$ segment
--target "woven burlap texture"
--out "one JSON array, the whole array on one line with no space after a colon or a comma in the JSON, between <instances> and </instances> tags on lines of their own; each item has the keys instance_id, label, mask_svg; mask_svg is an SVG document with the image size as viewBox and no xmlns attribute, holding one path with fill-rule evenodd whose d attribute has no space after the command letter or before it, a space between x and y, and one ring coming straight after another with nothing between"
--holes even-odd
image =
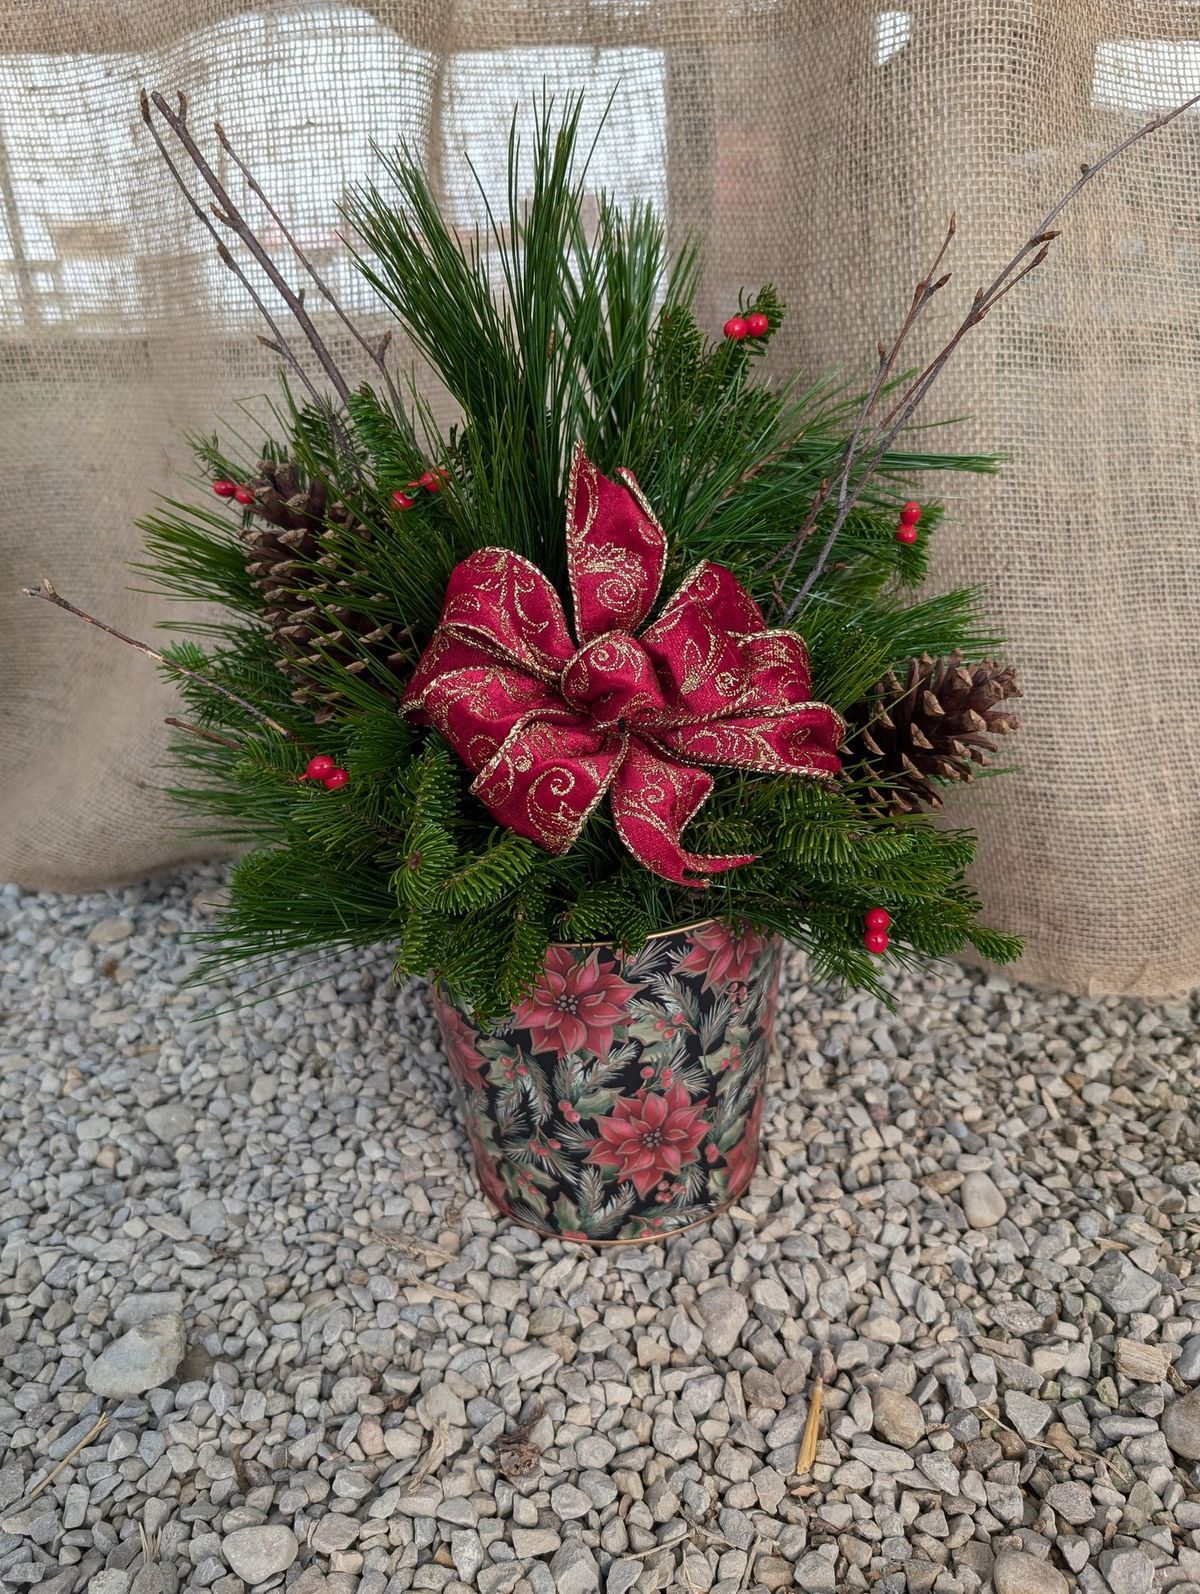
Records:
<instances>
[{"instance_id":1,"label":"woven burlap texture","mask_svg":"<svg viewBox=\"0 0 1200 1594\"><path fill-rule=\"evenodd\" d=\"M0 878L68 890L134 879L213 849L182 834L160 786L173 696L145 659L17 592L46 575L72 600L145 637L171 607L137 590L138 517L162 494L191 495L187 433L259 429L246 412L277 380L251 315L157 159L135 105L139 85L186 91L197 130L217 115L338 283L353 281L335 230L345 185L379 171L369 144L412 139L464 224L479 215L461 152L470 144L485 183L499 183L511 104L542 86L586 88L594 112L616 91L596 160L597 182L664 205L675 237L695 229L708 250L701 311L717 329L742 286L773 279L791 306L783 359L863 373L879 336L892 331L951 211L958 213L953 282L912 354L927 348L1078 170L1147 116L1200 89L1200 7L1137 0L917 0L902 10L808 0L441 1L236 7L231 0L69 0L54 4L0 3L0 283L0 452L4 677L0 755ZM1172 994L1200 981L1200 744L1187 718L1200 681L1193 638L1200 602L1197 460L1200 359L1194 327L1200 268L1200 137L1190 114L1103 174L1069 215L1054 260L1007 301L963 349L925 418L969 417L936 434L937 445L1010 452L1001 477L940 480L950 511L935 580L984 583L1027 690L1014 772L953 807L982 832L976 880L994 923L1026 935L1025 976L1076 990Z\"/></svg>"}]
</instances>

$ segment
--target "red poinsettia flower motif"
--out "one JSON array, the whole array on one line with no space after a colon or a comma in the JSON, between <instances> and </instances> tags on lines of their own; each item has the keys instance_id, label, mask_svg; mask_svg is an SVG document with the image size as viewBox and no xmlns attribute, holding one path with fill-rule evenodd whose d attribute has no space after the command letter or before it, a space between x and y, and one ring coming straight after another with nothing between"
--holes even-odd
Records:
<instances>
[{"instance_id":1,"label":"red poinsettia flower motif","mask_svg":"<svg viewBox=\"0 0 1200 1594\"><path fill-rule=\"evenodd\" d=\"M628 1003L636 993L636 987L623 980L613 968L602 965L598 949L578 961L568 947L553 945L548 949L544 967L531 994L514 1009L513 1027L530 1031L533 1052L551 1052L560 1057L585 1050L605 1059L612 1047L614 1029L628 1020Z\"/></svg>"},{"instance_id":2,"label":"red poinsettia flower motif","mask_svg":"<svg viewBox=\"0 0 1200 1594\"><path fill-rule=\"evenodd\" d=\"M678 1083L662 1094L648 1093L618 1100L611 1115L595 1122L601 1138L594 1142L587 1159L590 1163L614 1169L619 1178L632 1181L639 1196L645 1197L665 1175L676 1175L685 1164L693 1161L708 1129L701 1106L692 1104L685 1085Z\"/></svg>"},{"instance_id":3,"label":"red poinsettia flower motif","mask_svg":"<svg viewBox=\"0 0 1200 1594\"><path fill-rule=\"evenodd\" d=\"M483 1074L488 1065L487 1059L481 1056L476 1047L477 1033L466 1021L456 1008L445 1002L438 1002L438 1014L445 1050L452 1074L466 1089L482 1092L486 1088Z\"/></svg>"},{"instance_id":4,"label":"red poinsettia flower motif","mask_svg":"<svg viewBox=\"0 0 1200 1594\"><path fill-rule=\"evenodd\" d=\"M726 1153L725 1159L729 1180L729 1194L738 1195L749 1185L758 1164L760 1138L765 1096L760 1092L747 1117L745 1131L740 1141Z\"/></svg>"},{"instance_id":5,"label":"red poinsettia flower motif","mask_svg":"<svg viewBox=\"0 0 1200 1594\"><path fill-rule=\"evenodd\" d=\"M691 930L692 949L677 966L677 972L703 974L702 989L746 984L756 958L765 946L763 937L745 927L714 922Z\"/></svg>"}]
</instances>

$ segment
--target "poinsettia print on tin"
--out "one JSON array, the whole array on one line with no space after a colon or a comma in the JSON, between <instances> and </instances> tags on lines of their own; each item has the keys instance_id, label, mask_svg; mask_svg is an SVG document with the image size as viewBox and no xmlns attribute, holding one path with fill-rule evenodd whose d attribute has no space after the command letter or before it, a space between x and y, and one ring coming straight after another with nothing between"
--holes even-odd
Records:
<instances>
[{"instance_id":1,"label":"poinsettia print on tin","mask_svg":"<svg viewBox=\"0 0 1200 1594\"><path fill-rule=\"evenodd\" d=\"M756 1169L781 963L781 943L741 926L710 922L653 937L635 953L624 954L608 944L550 946L539 979L506 1021L482 1031L440 988L434 991L436 1011L484 1193L502 1212L541 1232L595 1242L645 1240L704 1220L744 1192Z\"/></svg>"}]
</instances>

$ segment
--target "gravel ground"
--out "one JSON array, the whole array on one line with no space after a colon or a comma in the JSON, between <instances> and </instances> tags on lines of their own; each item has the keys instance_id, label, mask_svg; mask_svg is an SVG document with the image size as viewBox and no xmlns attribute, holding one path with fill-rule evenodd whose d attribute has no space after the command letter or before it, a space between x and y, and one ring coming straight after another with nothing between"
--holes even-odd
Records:
<instances>
[{"instance_id":1,"label":"gravel ground","mask_svg":"<svg viewBox=\"0 0 1200 1594\"><path fill-rule=\"evenodd\" d=\"M767 1112L765 1165L743 1204L708 1228L657 1246L593 1253L498 1222L477 1194L423 992L393 988L385 955L328 965L318 983L203 1021L216 996L181 986L194 955L184 933L210 922L220 876L203 872L87 898L0 893L0 995L8 1035L0 1069L0 1359L0 1587L116 1594L285 1587L299 1594L384 1594L385 1590L542 1594L663 1589L1055 1594L1070 1587L1113 1594L1200 1593L1200 1129L1194 1112L1198 1008L1043 994L994 976L950 970L893 983L896 1010L808 988L797 960L781 1011L782 1072ZM810 1471L796 1465L816 1377L826 1378L821 1439Z\"/></svg>"}]
</instances>

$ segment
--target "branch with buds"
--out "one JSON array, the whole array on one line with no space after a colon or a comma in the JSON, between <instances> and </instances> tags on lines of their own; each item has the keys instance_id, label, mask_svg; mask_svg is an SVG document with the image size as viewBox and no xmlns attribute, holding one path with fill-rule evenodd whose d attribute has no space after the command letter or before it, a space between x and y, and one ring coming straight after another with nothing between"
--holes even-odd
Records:
<instances>
[{"instance_id":1,"label":"branch with buds","mask_svg":"<svg viewBox=\"0 0 1200 1594\"><path fill-rule=\"evenodd\" d=\"M250 279L217 230L211 217L242 243L282 299L342 403L352 391L306 308L304 288L294 289L200 149L187 124L187 99L180 91L174 109L161 93L139 92L140 112L170 173L194 213L214 240L219 259L239 280L272 334L259 340L287 362L316 403L324 405L320 394ZM378 369L392 402L399 406L399 396L384 358L391 339L390 331L373 343L354 323L227 136L219 121L212 124L218 141L285 240L295 259L335 314ZM157 111L215 200L207 209L194 197L153 118L152 108Z\"/></svg>"},{"instance_id":2,"label":"branch with buds","mask_svg":"<svg viewBox=\"0 0 1200 1594\"><path fill-rule=\"evenodd\" d=\"M22 588L24 595L48 602L133 648L160 665L220 695L267 728L289 741L299 742L300 738L280 724L251 702L221 683L173 660L143 642L120 631L63 598L48 579L44 579L38 588ZM183 725L184 729L193 730L191 725Z\"/></svg>"},{"instance_id":3,"label":"branch with buds","mask_svg":"<svg viewBox=\"0 0 1200 1594\"><path fill-rule=\"evenodd\" d=\"M1083 165L1076 179L987 286L979 288L955 331L881 417L876 418L876 408L912 332L932 299L951 279L941 269L957 227L952 216L943 241L927 273L917 283L905 318L891 345L880 345L877 370L848 440L836 476L822 484L800 529L770 564L786 563L777 587L784 591L805 542L815 529L821 513L836 494L835 513L815 563L783 614L784 623L790 622L827 565L842 528L884 455L911 421L960 343L1010 291L1042 264L1059 232L1054 224L1071 203L1102 170L1137 142L1162 128L1199 103L1200 94L1134 130L1094 163Z\"/></svg>"}]
</instances>

